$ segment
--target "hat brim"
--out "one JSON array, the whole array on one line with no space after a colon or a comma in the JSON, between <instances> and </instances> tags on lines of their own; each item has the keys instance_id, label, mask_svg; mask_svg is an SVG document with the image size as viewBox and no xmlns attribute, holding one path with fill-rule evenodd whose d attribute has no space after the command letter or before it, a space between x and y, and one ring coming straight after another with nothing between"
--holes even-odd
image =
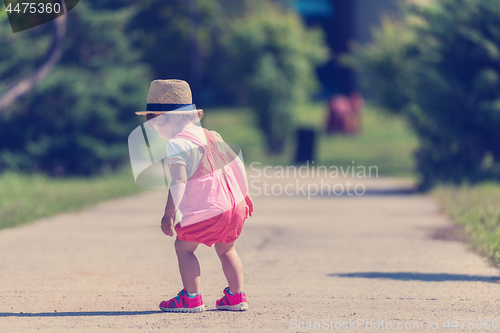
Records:
<instances>
[{"instance_id":1,"label":"hat brim","mask_svg":"<svg viewBox=\"0 0 500 333\"><path fill-rule=\"evenodd\" d=\"M160 115L166 113L185 114L191 114L196 112L203 111L202 109L194 109L196 110L184 111L174 111L176 110L170 111L144 111L134 112L138 115L148 115L146 114Z\"/></svg>"}]
</instances>

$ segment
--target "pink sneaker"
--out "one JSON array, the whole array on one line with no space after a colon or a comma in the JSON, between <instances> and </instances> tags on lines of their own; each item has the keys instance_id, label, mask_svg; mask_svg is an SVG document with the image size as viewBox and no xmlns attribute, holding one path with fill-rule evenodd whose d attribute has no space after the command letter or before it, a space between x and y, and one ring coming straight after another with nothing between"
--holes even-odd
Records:
<instances>
[{"instance_id":1,"label":"pink sneaker","mask_svg":"<svg viewBox=\"0 0 500 333\"><path fill-rule=\"evenodd\" d=\"M246 302L246 294L243 292L239 292L232 295L229 292L229 287L224 288L224 296L220 299L216 301L216 305L217 309L222 310L237 311L241 311L248 310L248 306Z\"/></svg>"},{"instance_id":2,"label":"pink sneaker","mask_svg":"<svg viewBox=\"0 0 500 333\"><path fill-rule=\"evenodd\" d=\"M200 312L205 310L205 306L203 302L201 294L198 294L193 298L190 297L184 289L179 292L177 296L167 301L162 301L159 306L162 311L169 312Z\"/></svg>"}]
</instances>

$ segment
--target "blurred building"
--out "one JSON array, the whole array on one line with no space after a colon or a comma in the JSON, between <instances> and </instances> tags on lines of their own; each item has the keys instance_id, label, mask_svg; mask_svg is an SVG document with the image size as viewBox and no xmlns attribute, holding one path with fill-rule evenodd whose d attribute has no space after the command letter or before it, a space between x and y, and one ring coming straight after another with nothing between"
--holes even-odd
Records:
<instances>
[{"instance_id":1,"label":"blurred building","mask_svg":"<svg viewBox=\"0 0 500 333\"><path fill-rule=\"evenodd\" d=\"M352 70L339 65L337 56L349 50L349 43L353 41L363 44L372 41L371 31L374 27L379 26L382 18L386 16L398 18L402 15L396 3L404 0L297 0L296 7L307 25L312 27L317 26L321 27L326 34L328 43L334 58L322 67L318 68L318 76L324 88L320 97L327 97L336 93L349 94L353 91L358 89L357 79ZM425 0L410 0L416 2Z\"/></svg>"}]
</instances>

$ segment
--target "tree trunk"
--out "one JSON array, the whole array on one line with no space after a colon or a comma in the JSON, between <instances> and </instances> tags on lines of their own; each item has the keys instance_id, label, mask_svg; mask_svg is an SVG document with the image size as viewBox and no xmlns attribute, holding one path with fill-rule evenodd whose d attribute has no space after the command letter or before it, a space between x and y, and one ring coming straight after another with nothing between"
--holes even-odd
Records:
<instances>
[{"instance_id":1,"label":"tree trunk","mask_svg":"<svg viewBox=\"0 0 500 333\"><path fill-rule=\"evenodd\" d=\"M10 106L19 98L32 90L52 71L56 64L60 60L62 53L62 43L66 34L66 15L62 15L54 20L54 40L51 48L47 54L47 59L42 66L40 66L36 72L24 79L8 88L6 92L0 95L0 113L6 110Z\"/></svg>"}]
</instances>

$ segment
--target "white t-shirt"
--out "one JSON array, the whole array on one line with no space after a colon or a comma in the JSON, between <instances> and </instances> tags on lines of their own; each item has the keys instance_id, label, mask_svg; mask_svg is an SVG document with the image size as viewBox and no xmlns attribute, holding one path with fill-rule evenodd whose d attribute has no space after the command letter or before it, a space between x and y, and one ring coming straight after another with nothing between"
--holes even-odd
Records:
<instances>
[{"instance_id":1,"label":"white t-shirt","mask_svg":"<svg viewBox=\"0 0 500 333\"><path fill-rule=\"evenodd\" d=\"M182 138L174 138L168 141L166 148L168 161L169 164L181 164L186 166L186 171L188 179L195 173L203 157L203 152L198 145L197 145L190 140ZM206 146L207 141L204 130L202 127L197 126L186 130L195 136ZM211 131L217 141L219 146L221 145L222 139L220 135L215 131Z\"/></svg>"}]
</instances>

